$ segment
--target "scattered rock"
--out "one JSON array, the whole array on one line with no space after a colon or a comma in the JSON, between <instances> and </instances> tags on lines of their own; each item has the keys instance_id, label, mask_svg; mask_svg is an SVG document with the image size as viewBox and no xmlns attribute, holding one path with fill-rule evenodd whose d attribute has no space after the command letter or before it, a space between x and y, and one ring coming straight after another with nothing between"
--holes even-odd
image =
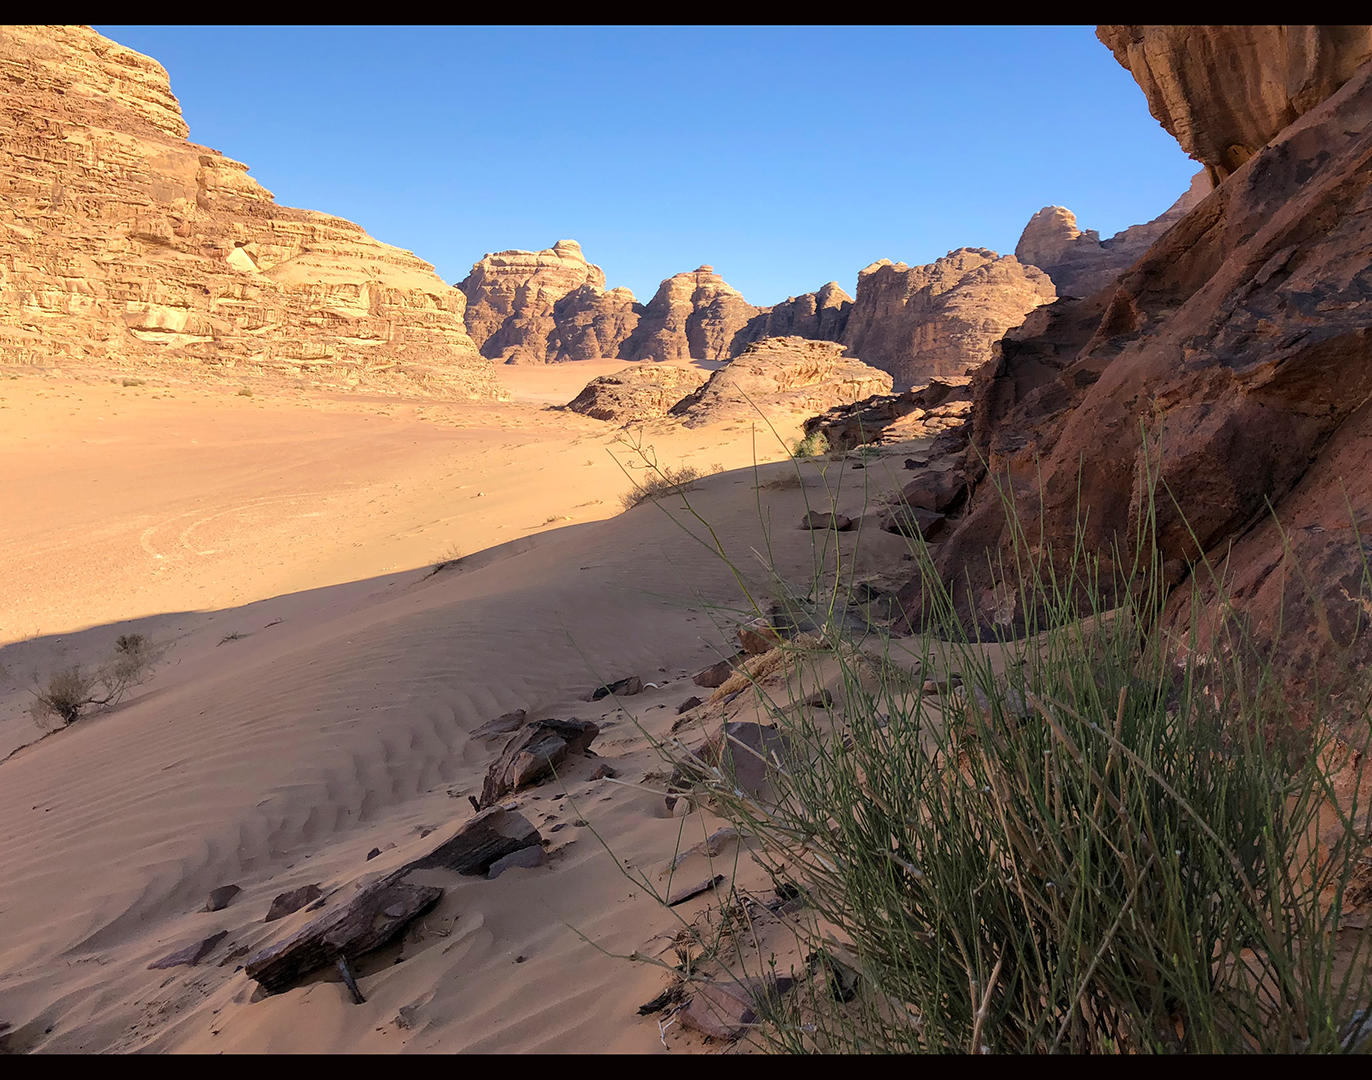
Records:
<instances>
[{"instance_id":1,"label":"scattered rock","mask_svg":"<svg viewBox=\"0 0 1372 1080\"><path fill-rule=\"evenodd\" d=\"M883 520L882 529L887 532L910 537L919 536L926 540L933 540L943 529L947 517L943 514L919 508L897 504L888 511Z\"/></svg>"},{"instance_id":2,"label":"scattered rock","mask_svg":"<svg viewBox=\"0 0 1372 1080\"><path fill-rule=\"evenodd\" d=\"M228 934L228 930L222 930L192 945L172 953L148 965L149 970L169 968L182 965L195 966L217 946Z\"/></svg>"},{"instance_id":3,"label":"scattered rock","mask_svg":"<svg viewBox=\"0 0 1372 1080\"><path fill-rule=\"evenodd\" d=\"M592 774L590 778L592 781L607 778L614 778L618 776L618 771L607 763L601 763Z\"/></svg>"},{"instance_id":4,"label":"scattered rock","mask_svg":"<svg viewBox=\"0 0 1372 1080\"><path fill-rule=\"evenodd\" d=\"M509 854L540 844L542 838L538 830L520 813L500 807L490 807L466 822L454 836L427 855L406 866L403 871L439 868L451 870L464 875L477 876L487 874L494 863Z\"/></svg>"},{"instance_id":5,"label":"scattered rock","mask_svg":"<svg viewBox=\"0 0 1372 1080\"><path fill-rule=\"evenodd\" d=\"M292 914L322 897L322 890L316 882L276 895L263 922L271 922Z\"/></svg>"},{"instance_id":6,"label":"scattered rock","mask_svg":"<svg viewBox=\"0 0 1372 1080\"><path fill-rule=\"evenodd\" d=\"M494 879L500 876L505 870L513 868L535 868L546 864L548 858L545 851L538 843L516 851L504 856L492 863L487 873L488 879Z\"/></svg>"},{"instance_id":7,"label":"scattered rock","mask_svg":"<svg viewBox=\"0 0 1372 1080\"><path fill-rule=\"evenodd\" d=\"M754 796L762 789L770 773L784 766L790 753L790 741L773 726L766 726L750 721L726 721L718 732L695 755L707 765L717 767L732 780L737 788Z\"/></svg>"},{"instance_id":8,"label":"scattered rock","mask_svg":"<svg viewBox=\"0 0 1372 1080\"><path fill-rule=\"evenodd\" d=\"M733 657L718 662L700 671L693 677L693 681L696 685L706 688L717 688L727 681L748 654L744 652L740 652Z\"/></svg>"},{"instance_id":9,"label":"scattered rock","mask_svg":"<svg viewBox=\"0 0 1372 1080\"><path fill-rule=\"evenodd\" d=\"M229 884L210 891L204 911L212 912L221 910L228 906L241 891L241 887L235 884Z\"/></svg>"},{"instance_id":10,"label":"scattered rock","mask_svg":"<svg viewBox=\"0 0 1372 1080\"><path fill-rule=\"evenodd\" d=\"M527 714L525 709L516 709L484 724L472 731L471 736L485 738L507 733L516 730L525 723Z\"/></svg>"},{"instance_id":11,"label":"scattered rock","mask_svg":"<svg viewBox=\"0 0 1372 1080\"><path fill-rule=\"evenodd\" d=\"M851 519L841 514L816 511L811 510L807 514L801 524L801 528L807 530L824 530L847 531L852 528L853 524Z\"/></svg>"},{"instance_id":12,"label":"scattered rock","mask_svg":"<svg viewBox=\"0 0 1372 1080\"><path fill-rule=\"evenodd\" d=\"M689 815L693 808L691 800L686 797L680 797L675 799L670 807L673 818L681 818Z\"/></svg>"},{"instance_id":13,"label":"scattered rock","mask_svg":"<svg viewBox=\"0 0 1372 1080\"><path fill-rule=\"evenodd\" d=\"M532 722L510 740L498 760L488 768L479 802L481 807L488 807L507 794L553 773L554 769L569 755L584 752L599 733L599 727L593 722L574 719L565 721L550 719Z\"/></svg>"},{"instance_id":14,"label":"scattered rock","mask_svg":"<svg viewBox=\"0 0 1372 1080\"><path fill-rule=\"evenodd\" d=\"M907 458L904 463L904 469L909 470L922 469L927 467L929 464L928 458Z\"/></svg>"},{"instance_id":15,"label":"scattered rock","mask_svg":"<svg viewBox=\"0 0 1372 1080\"><path fill-rule=\"evenodd\" d=\"M668 869L675 870L691 856L699 854L713 858L720 854L727 843L738 838L738 833L733 827L725 826L717 830L706 839L679 853L675 858Z\"/></svg>"},{"instance_id":16,"label":"scattered rock","mask_svg":"<svg viewBox=\"0 0 1372 1080\"><path fill-rule=\"evenodd\" d=\"M768 653L781 643L781 634L765 620L754 620L753 622L738 629L737 638L745 654L750 656Z\"/></svg>"},{"instance_id":17,"label":"scattered rock","mask_svg":"<svg viewBox=\"0 0 1372 1080\"><path fill-rule=\"evenodd\" d=\"M763 1001L774 1000L787 992L795 983L790 977L779 977L774 980L753 977L736 982L711 981L699 986L688 1005L677 1013L684 1028L696 1030L709 1037L724 1040L737 1039L757 1020L757 1009Z\"/></svg>"},{"instance_id":18,"label":"scattered rock","mask_svg":"<svg viewBox=\"0 0 1372 1080\"><path fill-rule=\"evenodd\" d=\"M725 876L721 874L706 879L688 886L676 890L667 898L667 906L672 907L680 904L718 886L725 880Z\"/></svg>"},{"instance_id":19,"label":"scattered rock","mask_svg":"<svg viewBox=\"0 0 1372 1080\"><path fill-rule=\"evenodd\" d=\"M599 687L592 691L584 700L596 701L612 695L617 696L632 696L641 693L644 688L642 680L636 676L631 676Z\"/></svg>"},{"instance_id":20,"label":"scattered rock","mask_svg":"<svg viewBox=\"0 0 1372 1080\"><path fill-rule=\"evenodd\" d=\"M702 700L697 696L694 695L684 700L678 707L676 711L678 715L684 714L702 704Z\"/></svg>"},{"instance_id":21,"label":"scattered rock","mask_svg":"<svg viewBox=\"0 0 1372 1080\"><path fill-rule=\"evenodd\" d=\"M929 511L945 512L956 506L966 496L967 486L966 478L954 470L937 470L929 469L918 474L903 487L901 497L906 505Z\"/></svg>"},{"instance_id":22,"label":"scattered rock","mask_svg":"<svg viewBox=\"0 0 1372 1080\"><path fill-rule=\"evenodd\" d=\"M365 861L369 861L374 858L379 856L382 853L380 848L375 847L366 854Z\"/></svg>"},{"instance_id":23,"label":"scattered rock","mask_svg":"<svg viewBox=\"0 0 1372 1080\"><path fill-rule=\"evenodd\" d=\"M833 706L833 698L830 692L826 689L822 689L811 694L804 698L801 704L806 707L827 709Z\"/></svg>"},{"instance_id":24,"label":"scattered rock","mask_svg":"<svg viewBox=\"0 0 1372 1080\"><path fill-rule=\"evenodd\" d=\"M351 901L321 915L294 934L257 952L245 964L245 972L270 993L287 989L300 979L321 968L349 958L354 959L384 944L400 933L411 920L427 911L441 898L443 890L437 887L402 883L393 874L359 892Z\"/></svg>"}]
</instances>

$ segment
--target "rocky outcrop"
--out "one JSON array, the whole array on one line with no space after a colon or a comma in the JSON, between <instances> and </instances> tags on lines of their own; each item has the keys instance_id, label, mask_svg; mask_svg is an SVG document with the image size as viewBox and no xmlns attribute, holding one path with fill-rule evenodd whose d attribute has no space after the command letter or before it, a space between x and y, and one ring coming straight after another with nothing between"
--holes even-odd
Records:
<instances>
[{"instance_id":1,"label":"rocky outcrop","mask_svg":"<svg viewBox=\"0 0 1372 1080\"><path fill-rule=\"evenodd\" d=\"M374 240L355 224L325 214L278 206L241 164L186 140L188 130L161 65L82 26L16 27L0 27L0 71L4 77L0 131L0 363L160 369L182 375L275 374L323 385L487 398L501 395L490 363L479 356L463 325L465 298L414 255Z\"/></svg>"},{"instance_id":2,"label":"rocky outcrop","mask_svg":"<svg viewBox=\"0 0 1372 1080\"><path fill-rule=\"evenodd\" d=\"M1165 582L1191 582L1173 593L1168 625L1182 633L1190 628L1193 597L1204 629L1230 618L1212 583L1226 580L1233 612L1262 654L1275 660L1298 700L1315 684L1338 693L1368 663L1372 608L1364 567L1372 512L1372 257L1372 63L1367 63L1332 96L1259 147L1107 291L1038 309L1000 344L994 363L976 373L973 416L975 449L1014 496L1021 534L1035 537L1037 555L1067 566L1078 527L1107 580L1137 554L1151 478L1158 480L1156 546ZM1026 612L997 612L996 581L988 561L1011 566L1012 531L997 492L984 482L937 557L965 621L990 631L992 619L1023 629ZM1239 49L1216 77L1177 87L1179 116L1232 117L1236 130L1257 130L1270 121L1270 102L1257 92L1248 117L1233 87L1265 87L1286 77L1285 60ZM900 596L910 621L920 622L922 590L913 582ZM1195 71L1210 45L1179 58L1179 70Z\"/></svg>"},{"instance_id":3,"label":"rocky outcrop","mask_svg":"<svg viewBox=\"0 0 1372 1080\"><path fill-rule=\"evenodd\" d=\"M458 287L467 298L466 327L484 356L507 363L543 363L568 359L612 358L637 324L642 310L627 289L604 290L605 276L600 267L586 261L578 242L560 239L552 248L536 252L510 250L485 255Z\"/></svg>"},{"instance_id":4,"label":"rocky outcrop","mask_svg":"<svg viewBox=\"0 0 1372 1080\"><path fill-rule=\"evenodd\" d=\"M1100 26L1096 34L1126 69L1130 70L1147 97L1150 112L1192 157L1206 165L1217 182L1234 172L1284 128L1337 91L1372 54L1372 26L1223 25L1135 26Z\"/></svg>"},{"instance_id":5,"label":"rocky outcrop","mask_svg":"<svg viewBox=\"0 0 1372 1080\"><path fill-rule=\"evenodd\" d=\"M1042 270L986 249L963 247L930 264L913 268L884 259L860 271L856 296L841 340L850 353L891 374L896 387L902 389L928 382L933 377L965 374L990 358L992 344L1033 309L1055 298L1053 283Z\"/></svg>"},{"instance_id":6,"label":"rocky outcrop","mask_svg":"<svg viewBox=\"0 0 1372 1080\"><path fill-rule=\"evenodd\" d=\"M769 337L797 336L815 340L840 341L843 335L853 301L836 282L829 282L815 292L788 298L785 302L761 309L736 337L735 354L751 343Z\"/></svg>"},{"instance_id":7,"label":"rocky outcrop","mask_svg":"<svg viewBox=\"0 0 1372 1080\"><path fill-rule=\"evenodd\" d=\"M848 450L864 444L903 442L930 438L967 425L972 407L969 376L935 379L925 386L898 394L874 396L850 405L837 406L806 420L803 426L804 435L823 435L827 444L835 450Z\"/></svg>"},{"instance_id":8,"label":"rocky outcrop","mask_svg":"<svg viewBox=\"0 0 1372 1080\"><path fill-rule=\"evenodd\" d=\"M1212 188L1208 174L1204 169L1194 177L1188 190L1163 214L1148 223L1132 226L1103 241L1096 230L1078 230L1075 214L1061 206L1044 207L1031 218L1017 244L1014 254L1020 263L1035 266L1049 275L1059 296L1085 297L1113 283L1123 271L1134 264L1151 245L1196 205Z\"/></svg>"},{"instance_id":9,"label":"rocky outcrop","mask_svg":"<svg viewBox=\"0 0 1372 1080\"><path fill-rule=\"evenodd\" d=\"M665 364L650 363L627 368L617 373L592 379L567 408L595 419L620 422L642 421L663 416L705 381L704 375L696 370Z\"/></svg>"},{"instance_id":10,"label":"rocky outcrop","mask_svg":"<svg viewBox=\"0 0 1372 1080\"><path fill-rule=\"evenodd\" d=\"M706 264L693 271L677 274L665 280L645 309L635 332L625 344L620 354L623 359L679 362L693 359L719 361L728 359L735 353L735 339L759 310L750 304Z\"/></svg>"},{"instance_id":11,"label":"rocky outcrop","mask_svg":"<svg viewBox=\"0 0 1372 1080\"><path fill-rule=\"evenodd\" d=\"M759 419L759 410L768 417L787 414L815 415L837 405L849 404L891 390L891 376L845 354L841 344L790 337L771 338L752 344L732 362L714 373L701 389L672 408L672 414L683 416L687 427L728 420Z\"/></svg>"}]
</instances>

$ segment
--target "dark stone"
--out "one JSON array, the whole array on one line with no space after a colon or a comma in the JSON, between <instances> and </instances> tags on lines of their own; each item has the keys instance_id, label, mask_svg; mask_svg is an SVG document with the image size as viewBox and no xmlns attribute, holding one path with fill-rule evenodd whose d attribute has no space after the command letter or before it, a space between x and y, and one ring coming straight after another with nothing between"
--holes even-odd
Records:
<instances>
[{"instance_id":1,"label":"dark stone","mask_svg":"<svg viewBox=\"0 0 1372 1080\"><path fill-rule=\"evenodd\" d=\"M216 888L210 892L204 911L211 912L221 910L228 906L232 901L242 890L237 884L231 884Z\"/></svg>"},{"instance_id":2,"label":"dark stone","mask_svg":"<svg viewBox=\"0 0 1372 1080\"><path fill-rule=\"evenodd\" d=\"M926 540L932 540L942 531L947 519L944 514L906 505L897 505L889 511L885 517L882 527L884 531L910 537L919 536Z\"/></svg>"},{"instance_id":3,"label":"dark stone","mask_svg":"<svg viewBox=\"0 0 1372 1080\"><path fill-rule=\"evenodd\" d=\"M822 530L849 531L854 524L851 519L841 514L811 510L807 514L801 524L801 528L807 530Z\"/></svg>"},{"instance_id":4,"label":"dark stone","mask_svg":"<svg viewBox=\"0 0 1372 1080\"><path fill-rule=\"evenodd\" d=\"M590 778L592 781L607 778L614 778L618 776L618 771L607 763L601 763L592 774Z\"/></svg>"},{"instance_id":5,"label":"dark stone","mask_svg":"<svg viewBox=\"0 0 1372 1080\"><path fill-rule=\"evenodd\" d=\"M773 726L766 726L750 721L727 721L696 755L706 764L718 767L741 790L755 796L766 783L769 774L777 769L777 762L786 763L790 750L789 740Z\"/></svg>"},{"instance_id":6,"label":"dark stone","mask_svg":"<svg viewBox=\"0 0 1372 1080\"><path fill-rule=\"evenodd\" d=\"M369 861L374 858L379 856L381 853L381 849L375 847L369 851L365 858L365 861Z\"/></svg>"},{"instance_id":7,"label":"dark stone","mask_svg":"<svg viewBox=\"0 0 1372 1080\"><path fill-rule=\"evenodd\" d=\"M514 731L525 723L527 714L525 709L516 709L484 724L472 731L472 737L490 737Z\"/></svg>"},{"instance_id":8,"label":"dark stone","mask_svg":"<svg viewBox=\"0 0 1372 1080\"><path fill-rule=\"evenodd\" d=\"M942 512L948 511L964 500L967 493L967 482L961 474L953 470L937 470L929 469L919 473L903 487L901 497L903 502L910 506L929 511Z\"/></svg>"},{"instance_id":9,"label":"dark stone","mask_svg":"<svg viewBox=\"0 0 1372 1080\"><path fill-rule=\"evenodd\" d=\"M693 681L696 685L706 688L716 688L722 685L734 672L736 668L748 655L744 652L740 652L733 657L721 661L700 671L693 677Z\"/></svg>"},{"instance_id":10,"label":"dark stone","mask_svg":"<svg viewBox=\"0 0 1372 1080\"><path fill-rule=\"evenodd\" d=\"M631 696L641 693L643 689L642 680L636 676L632 676L598 687L584 700L595 701L608 696Z\"/></svg>"},{"instance_id":11,"label":"dark stone","mask_svg":"<svg viewBox=\"0 0 1372 1080\"><path fill-rule=\"evenodd\" d=\"M264 921L271 922L294 913L322 896L320 885L312 883L278 895L274 898Z\"/></svg>"},{"instance_id":12,"label":"dark stone","mask_svg":"<svg viewBox=\"0 0 1372 1080\"><path fill-rule=\"evenodd\" d=\"M464 824L456 834L429 854L407 865L403 871L440 868L472 876L485 875L496 861L514 852L540 843L541 836L536 828L520 814L497 806L483 811Z\"/></svg>"},{"instance_id":13,"label":"dark stone","mask_svg":"<svg viewBox=\"0 0 1372 1080\"><path fill-rule=\"evenodd\" d=\"M667 906L672 907L678 905L703 893L714 888L725 880L725 876L721 874L713 876L704 880L674 891L667 899Z\"/></svg>"},{"instance_id":14,"label":"dark stone","mask_svg":"<svg viewBox=\"0 0 1372 1080\"><path fill-rule=\"evenodd\" d=\"M228 931L224 929L192 945L172 953L148 965L149 970L164 969L182 965L195 966L206 956L228 935Z\"/></svg>"},{"instance_id":15,"label":"dark stone","mask_svg":"<svg viewBox=\"0 0 1372 1080\"><path fill-rule=\"evenodd\" d=\"M551 719L532 722L510 740L498 760L489 767L484 781L479 804L482 808L488 807L507 794L552 774L557 766L570 754L585 752L600 730L594 722L572 719L565 721Z\"/></svg>"},{"instance_id":16,"label":"dark stone","mask_svg":"<svg viewBox=\"0 0 1372 1080\"><path fill-rule=\"evenodd\" d=\"M487 873L488 879L494 879L500 876L505 870L513 868L534 868L547 864L547 854L539 844L535 844L516 851L504 856L492 863Z\"/></svg>"},{"instance_id":17,"label":"dark stone","mask_svg":"<svg viewBox=\"0 0 1372 1080\"><path fill-rule=\"evenodd\" d=\"M929 463L927 458L906 458L904 465L905 469L909 470L920 469L927 467Z\"/></svg>"},{"instance_id":18,"label":"dark stone","mask_svg":"<svg viewBox=\"0 0 1372 1080\"><path fill-rule=\"evenodd\" d=\"M741 1036L757 1019L758 1009L763 1001L776 998L790 990L794 983L790 977L764 978L751 977L738 981L711 981L700 987L686 1007L677 1013L684 1028L694 1029L712 1038L731 1040Z\"/></svg>"},{"instance_id":19,"label":"dark stone","mask_svg":"<svg viewBox=\"0 0 1372 1080\"><path fill-rule=\"evenodd\" d=\"M804 698L801 704L808 707L815 708L830 708L833 704L833 697L827 689L822 689Z\"/></svg>"},{"instance_id":20,"label":"dark stone","mask_svg":"<svg viewBox=\"0 0 1372 1080\"><path fill-rule=\"evenodd\" d=\"M677 707L677 714L680 715L702 704L702 700L697 696L690 696Z\"/></svg>"}]
</instances>

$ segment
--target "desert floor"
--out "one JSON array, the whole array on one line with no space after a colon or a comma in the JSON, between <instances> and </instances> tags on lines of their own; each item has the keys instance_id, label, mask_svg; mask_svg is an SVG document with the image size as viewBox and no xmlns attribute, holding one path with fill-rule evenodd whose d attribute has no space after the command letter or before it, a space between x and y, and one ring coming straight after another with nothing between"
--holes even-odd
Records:
<instances>
[{"instance_id":1,"label":"desert floor","mask_svg":"<svg viewBox=\"0 0 1372 1080\"><path fill-rule=\"evenodd\" d=\"M758 597L768 595L769 565L802 582L837 540L797 528L808 504L870 518L874 497L899 483L900 453L868 460L866 469L824 459L796 468L777 439L796 434L788 422L686 429L664 420L630 431L553 408L617 362L502 369L512 400L498 404L458 404L205 384L125 384L107 376L0 374L0 737L0 1035L10 1051L674 1051L713 1045L636 1011L666 985L662 970L615 956L662 953L677 922L701 916L710 894L668 912L623 869L657 876L674 852L723 824L701 810L674 819L652 781L662 764L649 739L666 737L699 669L730 653L731 613L748 614L741 585L713 548L716 537ZM511 870L494 880L452 877L440 906L358 971L367 1004L354 1006L334 974L265 998L241 970L242 957L305 924L310 913L262 922L273 895L314 882L333 900L427 850L462 823L501 742L470 737L474 727L514 709L602 722L596 758L578 759L559 780L519 794L519 807L552 841L548 866ZM147 634L163 653L157 669L119 705L45 737L28 712L32 686L57 668L106 658L118 634ZM621 512L621 497L641 468L632 440L666 463L719 471L680 495ZM872 528L836 537L861 578L898 567L905 541ZM149 971L150 962L222 929L229 934L199 966ZM618 704L582 700L596 684L631 674L656 685ZM206 893L231 882L244 889L225 910L204 912ZM588 779L598 763L612 763L620 779ZM723 705L700 718L718 727Z\"/></svg>"}]
</instances>

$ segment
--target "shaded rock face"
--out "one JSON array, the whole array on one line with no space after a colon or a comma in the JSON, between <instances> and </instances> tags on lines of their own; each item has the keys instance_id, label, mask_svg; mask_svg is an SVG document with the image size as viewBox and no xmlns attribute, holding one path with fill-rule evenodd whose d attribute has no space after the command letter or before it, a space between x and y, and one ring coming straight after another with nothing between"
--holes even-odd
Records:
<instances>
[{"instance_id":1,"label":"shaded rock face","mask_svg":"<svg viewBox=\"0 0 1372 1080\"><path fill-rule=\"evenodd\" d=\"M1158 551L1168 583L1186 579L1202 556L1230 583L1235 612L1294 689L1344 686L1367 661L1370 614L1362 571L1372 519L1372 221L1372 63L1367 63L1331 97L1272 138L1167 233L1112 287L1084 300L1063 300L1038 310L1000 343L995 359L974 378L973 439L995 474L1012 485L1024 534L1042 538L1041 555L1065 567L1083 507L1085 540L1110 576L1114 551L1133 556L1151 472L1167 487L1156 501ZM964 618L990 629L996 586L986 560L1011 553L1010 532L997 494L983 483L936 559ZM1169 626L1189 629L1192 588L1198 590L1204 627L1219 625L1220 611L1207 571L1198 571L1170 600ZM1233 78L1259 88L1277 77L1251 54L1239 53ZM1188 116L1215 115L1204 81L1184 100ZM917 582L900 593L910 622L918 624L924 601ZM1238 109L1223 82L1220 100ZM1141 431L1154 449L1144 456ZM1023 611L1010 619L1022 629Z\"/></svg>"},{"instance_id":2,"label":"shaded rock face","mask_svg":"<svg viewBox=\"0 0 1372 1080\"><path fill-rule=\"evenodd\" d=\"M702 384L706 377L698 371L666 364L647 364L593 379L567 407L572 411L601 420L623 422L647 420L667 415L670 409Z\"/></svg>"},{"instance_id":3,"label":"shaded rock face","mask_svg":"<svg viewBox=\"0 0 1372 1080\"><path fill-rule=\"evenodd\" d=\"M986 249L962 248L929 265L916 267L882 260L860 271L856 296L841 339L850 353L891 374L896 389L906 389L939 376L966 374L990 358L992 344L1033 309L1056 298L1053 283L1044 271Z\"/></svg>"},{"instance_id":4,"label":"shaded rock face","mask_svg":"<svg viewBox=\"0 0 1372 1080\"><path fill-rule=\"evenodd\" d=\"M484 356L508 363L545 363L550 361L612 357L637 324L642 309L627 289L605 290L605 276L600 267L587 262L577 241L560 240L551 248L536 252L512 250L485 255L458 287L467 298L466 327Z\"/></svg>"},{"instance_id":5,"label":"shaded rock face","mask_svg":"<svg viewBox=\"0 0 1372 1080\"><path fill-rule=\"evenodd\" d=\"M1372 26L1227 25L1223 26L1111 26L1099 26L1097 35L1142 87L1152 114L1189 155L1207 166L1216 182L1233 173L1284 128L1337 91L1372 54Z\"/></svg>"},{"instance_id":6,"label":"shaded rock face","mask_svg":"<svg viewBox=\"0 0 1372 1080\"><path fill-rule=\"evenodd\" d=\"M932 381L925 386L898 394L874 396L851 405L837 406L804 421L803 430L806 435L823 434L828 445L835 450L848 450L864 444L918 440L965 427L970 417L972 406L970 386L971 378L967 376L952 376Z\"/></svg>"},{"instance_id":7,"label":"shaded rock face","mask_svg":"<svg viewBox=\"0 0 1372 1080\"><path fill-rule=\"evenodd\" d=\"M1091 295L1112 282L1143 255L1152 244L1196 205L1212 188L1208 174L1203 170L1195 176L1189 189L1166 212L1148 223L1132 226L1103 241L1095 230L1079 231L1075 215L1068 209L1058 206L1045 207L1030 219L1015 248L1015 256L1020 263L1037 267L1050 276L1059 297L1082 297Z\"/></svg>"},{"instance_id":8,"label":"shaded rock face","mask_svg":"<svg viewBox=\"0 0 1372 1080\"><path fill-rule=\"evenodd\" d=\"M769 338L753 344L727 366L714 373L701 389L672 408L672 414L683 416L688 427L724 420L742 420L759 417L758 408L768 415L791 412L812 415L838 405L845 405L891 390L891 376L856 359L844 355L840 344L793 337Z\"/></svg>"},{"instance_id":9,"label":"shaded rock face","mask_svg":"<svg viewBox=\"0 0 1372 1080\"><path fill-rule=\"evenodd\" d=\"M706 264L693 271L678 274L665 280L646 307L636 330L620 354L623 359L677 362L693 359L719 361L729 359L734 352L734 339L758 311Z\"/></svg>"},{"instance_id":10,"label":"shaded rock face","mask_svg":"<svg viewBox=\"0 0 1372 1080\"><path fill-rule=\"evenodd\" d=\"M747 344L769 337L797 336L815 340L840 341L843 335L853 301L836 282L830 282L813 293L807 293L770 307L762 308L736 337L735 353L741 352Z\"/></svg>"},{"instance_id":11,"label":"shaded rock face","mask_svg":"<svg viewBox=\"0 0 1372 1080\"><path fill-rule=\"evenodd\" d=\"M278 206L241 164L192 142L163 67L83 26L19 27L0 27L0 69L7 87L0 103L0 184L5 194L0 235L0 363L43 365L76 364L123 368L157 367L180 374L264 373L296 377L323 385L426 392L461 397L500 397L493 369L477 352L464 327L465 297L439 279L428 262L373 239L353 223L324 214Z\"/></svg>"}]
</instances>

